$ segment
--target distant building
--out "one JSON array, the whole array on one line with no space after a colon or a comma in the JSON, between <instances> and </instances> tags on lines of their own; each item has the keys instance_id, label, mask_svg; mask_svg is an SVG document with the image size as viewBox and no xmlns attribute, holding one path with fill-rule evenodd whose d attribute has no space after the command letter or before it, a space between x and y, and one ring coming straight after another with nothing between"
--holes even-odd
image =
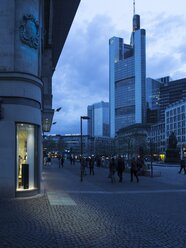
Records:
<instances>
[{"instance_id":1,"label":"distant building","mask_svg":"<svg viewBox=\"0 0 186 248\"><path fill-rule=\"evenodd\" d=\"M163 122L159 122L151 126L151 131L150 129L149 137L154 145L155 149L157 153L165 152L167 148L168 142L168 138L173 131L177 138L178 143L177 144L180 149L186 149L186 99L182 99L182 100L175 102L174 103L167 106L164 113L164 118Z\"/></svg>"},{"instance_id":2,"label":"distant building","mask_svg":"<svg viewBox=\"0 0 186 248\"><path fill-rule=\"evenodd\" d=\"M165 111L165 140L168 140L169 136L173 131L177 139L177 146L180 147L181 151L185 146L186 149L186 99L174 103L168 106Z\"/></svg>"},{"instance_id":3,"label":"distant building","mask_svg":"<svg viewBox=\"0 0 186 248\"><path fill-rule=\"evenodd\" d=\"M117 132L116 141L116 153L122 155L124 155L128 160L132 159L132 157L137 157L135 156L139 155L140 149L143 150L144 154L146 153L148 149L147 146L147 137L150 130L150 125L144 124L135 124L121 129Z\"/></svg>"},{"instance_id":4,"label":"distant building","mask_svg":"<svg viewBox=\"0 0 186 248\"><path fill-rule=\"evenodd\" d=\"M178 136L179 143L178 141L179 147L184 141L184 136L179 134L181 129L177 130L180 120L177 119L182 117L174 116L173 118L173 112L168 110L173 108L175 109L179 104L183 104L186 98L186 80L185 78L177 80L173 80L168 76L165 77L161 78L155 80L150 78L147 79L146 83L147 115L147 123L152 124L151 128L151 132L149 133L149 137L153 143L156 152L158 153L165 152L167 145L167 140L171 132L175 132ZM179 107L178 110L173 110L178 116ZM169 112L171 113L172 117L168 119Z\"/></svg>"},{"instance_id":5,"label":"distant building","mask_svg":"<svg viewBox=\"0 0 186 248\"><path fill-rule=\"evenodd\" d=\"M92 105L89 105L87 109L87 114L90 119L88 121L88 135L91 137L100 137L109 136L109 103L105 102L101 101L103 102L96 103Z\"/></svg>"},{"instance_id":6,"label":"distant building","mask_svg":"<svg viewBox=\"0 0 186 248\"><path fill-rule=\"evenodd\" d=\"M91 149L90 148L91 153L89 154L94 154L96 156L111 156L116 153L115 146L115 139L113 138L108 137L104 136L105 137L95 137L91 139L88 140L90 140L89 144Z\"/></svg>"},{"instance_id":7,"label":"distant building","mask_svg":"<svg viewBox=\"0 0 186 248\"><path fill-rule=\"evenodd\" d=\"M171 104L186 98L186 78L182 78L184 79L180 79L168 82L161 85L160 90L160 121L164 121L164 119L165 109Z\"/></svg>"},{"instance_id":8,"label":"distant building","mask_svg":"<svg viewBox=\"0 0 186 248\"><path fill-rule=\"evenodd\" d=\"M151 78L147 78L146 81L146 99L147 105L146 122L151 124L156 123L159 121L160 100L160 87L162 83L159 81Z\"/></svg>"},{"instance_id":9,"label":"distant building","mask_svg":"<svg viewBox=\"0 0 186 248\"><path fill-rule=\"evenodd\" d=\"M148 137L149 141L153 146L153 152L158 153L156 154L164 153L166 148L167 142L167 140L165 138L165 122L159 122L152 125L148 134Z\"/></svg>"},{"instance_id":10,"label":"distant building","mask_svg":"<svg viewBox=\"0 0 186 248\"><path fill-rule=\"evenodd\" d=\"M67 134L65 135L45 135L43 145L45 153L46 154L50 152L59 152L59 154L73 155L77 156L81 155L81 135L79 134ZM109 137L91 137L88 135L83 135L82 137L82 141L83 155L85 156L89 156L93 155L98 156L109 156L115 153L115 146L114 139L113 139Z\"/></svg>"},{"instance_id":11,"label":"distant building","mask_svg":"<svg viewBox=\"0 0 186 248\"><path fill-rule=\"evenodd\" d=\"M133 31L131 35L131 40L130 44L125 44L123 38L113 37L109 40L109 91L110 113L110 136L114 138L119 129L138 123L141 124L146 122L146 107L145 92L146 70L146 40L145 42L146 33L144 29L140 29L140 16L135 14L133 17Z\"/></svg>"}]
</instances>

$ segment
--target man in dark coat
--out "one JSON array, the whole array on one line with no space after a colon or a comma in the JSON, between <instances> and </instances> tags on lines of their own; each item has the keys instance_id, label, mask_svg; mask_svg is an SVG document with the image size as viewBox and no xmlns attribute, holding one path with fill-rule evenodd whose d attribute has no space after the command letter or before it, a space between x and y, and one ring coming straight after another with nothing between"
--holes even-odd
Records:
<instances>
[{"instance_id":1,"label":"man in dark coat","mask_svg":"<svg viewBox=\"0 0 186 248\"><path fill-rule=\"evenodd\" d=\"M123 173L125 169L125 165L123 157L122 159L121 156L118 158L117 165L117 171L119 179L119 182L122 182L123 178Z\"/></svg>"}]
</instances>

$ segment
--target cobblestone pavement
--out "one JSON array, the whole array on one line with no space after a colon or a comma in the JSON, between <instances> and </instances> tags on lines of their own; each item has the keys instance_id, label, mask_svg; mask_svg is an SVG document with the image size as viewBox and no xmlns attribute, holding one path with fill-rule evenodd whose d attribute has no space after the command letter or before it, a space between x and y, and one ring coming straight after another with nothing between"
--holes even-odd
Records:
<instances>
[{"instance_id":1,"label":"cobblestone pavement","mask_svg":"<svg viewBox=\"0 0 186 248\"><path fill-rule=\"evenodd\" d=\"M111 183L108 177L108 170L104 168L95 168L95 176L89 175L89 170L81 183L80 180L80 171L79 164L71 165L65 161L64 168L58 168L58 161L54 160L51 166L44 168L42 177L43 183L43 194L38 196L24 199L0 199L0 247L15 248L38 248L42 247L59 248L79 248L104 247L111 248L115 247L134 248L186 248L186 217L185 213L186 199L186 175L182 174L178 174L178 167L160 167L154 166L154 171L162 172L160 177L140 177L140 182L130 182L129 174L125 174L123 183Z\"/></svg>"}]
</instances>

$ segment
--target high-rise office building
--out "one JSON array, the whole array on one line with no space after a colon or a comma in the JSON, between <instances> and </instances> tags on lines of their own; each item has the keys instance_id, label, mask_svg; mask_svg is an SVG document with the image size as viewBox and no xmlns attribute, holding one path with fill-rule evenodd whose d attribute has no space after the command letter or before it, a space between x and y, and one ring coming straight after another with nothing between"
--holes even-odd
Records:
<instances>
[{"instance_id":1,"label":"high-rise office building","mask_svg":"<svg viewBox=\"0 0 186 248\"><path fill-rule=\"evenodd\" d=\"M140 29L140 16L135 14L134 13L133 20L133 31L131 35L131 39L130 44L125 44L123 38L113 37L109 40L109 90L110 112L110 136L114 137L117 131L120 129L136 123L145 123L146 119L146 108L145 91L146 69L146 45L145 38L146 34L144 29Z\"/></svg>"},{"instance_id":2,"label":"high-rise office building","mask_svg":"<svg viewBox=\"0 0 186 248\"><path fill-rule=\"evenodd\" d=\"M146 118L147 116L146 122L150 124L155 123L157 123L159 120L160 99L160 88L161 84L164 84L161 81L150 78L147 78L146 81L146 99L147 107Z\"/></svg>"},{"instance_id":3,"label":"high-rise office building","mask_svg":"<svg viewBox=\"0 0 186 248\"><path fill-rule=\"evenodd\" d=\"M160 121L164 121L164 119L165 109L171 104L186 98L186 78L182 78L184 79L180 79L176 80L167 82L163 84L162 85L160 88Z\"/></svg>"},{"instance_id":4,"label":"high-rise office building","mask_svg":"<svg viewBox=\"0 0 186 248\"><path fill-rule=\"evenodd\" d=\"M92 137L96 137L109 136L109 103L105 102L101 101L103 102L96 103L92 105L89 105L87 109L87 114L90 119L88 121L88 135Z\"/></svg>"}]
</instances>

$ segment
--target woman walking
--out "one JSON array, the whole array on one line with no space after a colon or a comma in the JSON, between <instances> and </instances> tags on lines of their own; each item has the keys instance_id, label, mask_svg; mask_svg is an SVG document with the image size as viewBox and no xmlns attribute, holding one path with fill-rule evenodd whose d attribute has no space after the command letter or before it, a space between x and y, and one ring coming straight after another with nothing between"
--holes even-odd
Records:
<instances>
[{"instance_id":1,"label":"woman walking","mask_svg":"<svg viewBox=\"0 0 186 248\"><path fill-rule=\"evenodd\" d=\"M133 182L133 176L135 176L138 183L139 181L139 179L137 173L138 172L137 163L134 157L131 162L131 171L130 169L131 175L131 182Z\"/></svg>"},{"instance_id":2,"label":"woman walking","mask_svg":"<svg viewBox=\"0 0 186 248\"><path fill-rule=\"evenodd\" d=\"M115 160L116 159L112 158L109 165L110 174L111 182L114 183L116 181L115 178L116 167Z\"/></svg>"}]
</instances>

